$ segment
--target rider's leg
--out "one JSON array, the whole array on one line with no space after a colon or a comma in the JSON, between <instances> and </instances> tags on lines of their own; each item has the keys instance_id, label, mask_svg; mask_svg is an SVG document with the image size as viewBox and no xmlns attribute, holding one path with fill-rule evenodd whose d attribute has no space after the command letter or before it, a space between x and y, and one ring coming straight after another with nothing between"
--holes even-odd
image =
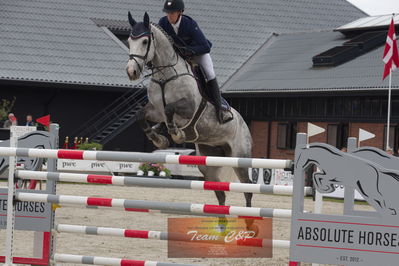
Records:
<instances>
[{"instance_id":1,"label":"rider's leg","mask_svg":"<svg viewBox=\"0 0 399 266\"><path fill-rule=\"evenodd\" d=\"M220 91L216 78L213 79L208 81L207 84L208 91L210 92L211 96L214 101L215 111L216 109L216 115L220 123L224 122L223 121L223 116L221 102L221 95Z\"/></svg>"},{"instance_id":2,"label":"rider's leg","mask_svg":"<svg viewBox=\"0 0 399 266\"><path fill-rule=\"evenodd\" d=\"M221 95L219 86L216 77L213 65L212 59L209 53L194 57L195 62L199 64L203 69L205 73L207 81L207 87L211 97L213 98L216 112L216 115L220 123L226 122L232 119L227 118L226 120L223 110L221 102Z\"/></svg>"}]
</instances>

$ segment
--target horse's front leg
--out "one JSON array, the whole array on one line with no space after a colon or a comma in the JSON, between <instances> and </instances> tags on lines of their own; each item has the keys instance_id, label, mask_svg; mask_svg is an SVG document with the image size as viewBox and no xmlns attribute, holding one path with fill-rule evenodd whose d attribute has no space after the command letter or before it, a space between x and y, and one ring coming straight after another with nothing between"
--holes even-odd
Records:
<instances>
[{"instance_id":1,"label":"horse's front leg","mask_svg":"<svg viewBox=\"0 0 399 266\"><path fill-rule=\"evenodd\" d=\"M174 120L174 115L177 114L184 119L190 119L193 115L194 111L194 103L193 103L185 98L183 98L175 102L165 105L166 125L169 133L174 141L179 144L183 143L185 140L185 135L183 131L178 128Z\"/></svg>"},{"instance_id":2,"label":"horse's front leg","mask_svg":"<svg viewBox=\"0 0 399 266\"><path fill-rule=\"evenodd\" d=\"M169 140L164 136L160 134L159 133L159 128L156 126L162 124L160 123L153 127L148 123L147 117L152 117L150 116L154 113L150 111L153 110L152 105L149 103L142 109L138 115L139 118L138 121L144 132L149 140L151 140L155 146L161 149L165 149L165 148L169 147Z\"/></svg>"}]
</instances>

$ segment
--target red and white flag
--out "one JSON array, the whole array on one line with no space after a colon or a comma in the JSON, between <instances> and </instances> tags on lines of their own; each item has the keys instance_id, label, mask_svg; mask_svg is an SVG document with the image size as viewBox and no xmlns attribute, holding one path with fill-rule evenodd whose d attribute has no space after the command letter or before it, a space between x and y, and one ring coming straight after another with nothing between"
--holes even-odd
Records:
<instances>
[{"instance_id":1,"label":"red and white flag","mask_svg":"<svg viewBox=\"0 0 399 266\"><path fill-rule=\"evenodd\" d=\"M383 80L389 75L391 71L393 71L397 68L399 68L399 57L396 39L394 22L393 18L392 18L387 37L383 57L383 61L385 64L383 76Z\"/></svg>"}]
</instances>

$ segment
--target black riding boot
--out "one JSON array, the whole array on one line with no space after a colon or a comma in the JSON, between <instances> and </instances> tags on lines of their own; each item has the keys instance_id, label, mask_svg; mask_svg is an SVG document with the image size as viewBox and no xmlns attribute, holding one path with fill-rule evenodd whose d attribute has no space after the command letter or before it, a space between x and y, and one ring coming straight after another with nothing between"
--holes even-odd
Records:
<instances>
[{"instance_id":1,"label":"black riding boot","mask_svg":"<svg viewBox=\"0 0 399 266\"><path fill-rule=\"evenodd\" d=\"M224 111L221 104L221 95L218 83L216 79L216 78L207 82L207 86L208 90L212 97L214 101L214 105L216 110L216 116L218 120L221 124L225 123L231 120L232 116L231 118L224 119Z\"/></svg>"}]
</instances>

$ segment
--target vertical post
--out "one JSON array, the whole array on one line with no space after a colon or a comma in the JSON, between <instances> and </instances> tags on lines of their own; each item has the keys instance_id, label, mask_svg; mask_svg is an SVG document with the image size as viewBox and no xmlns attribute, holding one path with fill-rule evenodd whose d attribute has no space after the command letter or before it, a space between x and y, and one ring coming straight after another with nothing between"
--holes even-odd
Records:
<instances>
[{"instance_id":1,"label":"vertical post","mask_svg":"<svg viewBox=\"0 0 399 266\"><path fill-rule=\"evenodd\" d=\"M323 201L323 197L322 193L321 193L316 190L315 193L315 200L314 213L320 214L322 213Z\"/></svg>"},{"instance_id":2,"label":"vertical post","mask_svg":"<svg viewBox=\"0 0 399 266\"><path fill-rule=\"evenodd\" d=\"M59 145L59 128L58 124L51 124L50 127L50 140L51 144L53 147L53 149L58 149ZM56 182L53 180L47 180L46 183L46 192L49 194L55 194L56 192ZM56 172L57 159L48 159L47 166L48 172Z\"/></svg>"},{"instance_id":3,"label":"vertical post","mask_svg":"<svg viewBox=\"0 0 399 266\"><path fill-rule=\"evenodd\" d=\"M292 217L296 216L304 212L304 191L305 183L304 170L301 168L295 168L294 171L293 194L292 197ZM308 143L308 139L307 134L303 133L297 133L296 140L295 159L295 163L299 159L301 152L307 147ZM300 262L289 261L289 266L299 266ZM294 219L291 217L291 229L295 223L294 224ZM293 244L293 234L291 230L291 245ZM290 247L290 258L291 256L291 246Z\"/></svg>"},{"instance_id":4,"label":"vertical post","mask_svg":"<svg viewBox=\"0 0 399 266\"><path fill-rule=\"evenodd\" d=\"M44 249L43 242L45 232L35 232L34 237L34 248L33 255L36 257L40 257L43 253L43 247ZM49 131L51 147L54 149L59 149L59 124L50 124ZM56 194L56 181L52 180L46 180L46 194ZM57 163L56 159L48 159L47 164L47 172L56 172L56 167ZM55 246L54 239L51 235L49 246L48 244L49 250L50 258L53 253L53 250ZM53 210L50 215L51 222L52 226L52 230L54 227L55 217L55 213Z\"/></svg>"},{"instance_id":5,"label":"vertical post","mask_svg":"<svg viewBox=\"0 0 399 266\"><path fill-rule=\"evenodd\" d=\"M349 215L353 214L354 208L355 193L355 189L354 187L347 184L344 189L344 215ZM349 139L348 137L347 151L348 153L352 153L358 146L357 145L358 142L356 138L352 137L350 137Z\"/></svg>"},{"instance_id":6,"label":"vertical post","mask_svg":"<svg viewBox=\"0 0 399 266\"><path fill-rule=\"evenodd\" d=\"M8 186L7 209L7 223L6 230L5 253L5 265L12 265L13 257L12 259L13 245L13 240L15 217L14 199L15 193L15 186L14 177L16 161L16 156L9 156L9 165ZM17 147L17 137L13 129L13 125L10 129L10 147Z\"/></svg>"},{"instance_id":7,"label":"vertical post","mask_svg":"<svg viewBox=\"0 0 399 266\"><path fill-rule=\"evenodd\" d=\"M304 194L305 180L304 173L303 169L296 169L295 167L294 172L293 195L292 200L293 202L292 207L292 211L295 212L299 213L303 213L304 209ZM301 152L306 146L308 144L307 141L308 139L307 134L303 133L297 133L296 143L295 156L295 163L298 160Z\"/></svg>"},{"instance_id":8,"label":"vertical post","mask_svg":"<svg viewBox=\"0 0 399 266\"><path fill-rule=\"evenodd\" d=\"M391 105L391 86L392 72L392 68L390 71L389 77L389 81L388 98L388 105L387 120L387 124L386 141L386 145L385 149L388 150L389 146L390 125L390 121Z\"/></svg>"},{"instance_id":9,"label":"vertical post","mask_svg":"<svg viewBox=\"0 0 399 266\"><path fill-rule=\"evenodd\" d=\"M59 125L57 124L51 124L50 127L50 139L53 149L58 149L59 147ZM46 193L55 195L56 193L56 186L57 182L53 180L47 180L46 187ZM49 172L56 172L57 170L57 159L48 159L47 167ZM55 242L56 240L52 233L51 235L49 248L50 260L55 252ZM55 221L55 211L54 209L51 213L51 226L53 232Z\"/></svg>"},{"instance_id":10,"label":"vertical post","mask_svg":"<svg viewBox=\"0 0 399 266\"><path fill-rule=\"evenodd\" d=\"M315 199L314 197L315 202L314 209L314 213L321 213L322 211L322 207L323 195L316 190L315 191ZM309 131L309 122L308 125L308 132L307 139L306 143L309 144L309 138L310 140ZM317 170L318 172L318 169Z\"/></svg>"}]
</instances>

